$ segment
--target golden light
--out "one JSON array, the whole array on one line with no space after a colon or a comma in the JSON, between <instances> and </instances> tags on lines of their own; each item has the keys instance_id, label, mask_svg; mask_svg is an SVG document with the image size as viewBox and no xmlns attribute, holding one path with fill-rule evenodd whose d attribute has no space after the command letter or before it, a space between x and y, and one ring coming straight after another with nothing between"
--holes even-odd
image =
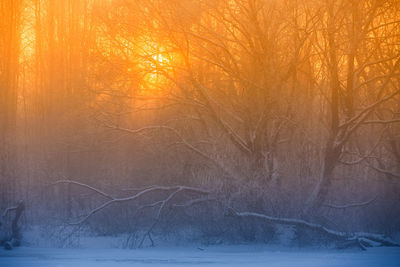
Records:
<instances>
[{"instance_id":1,"label":"golden light","mask_svg":"<svg viewBox=\"0 0 400 267\"><path fill-rule=\"evenodd\" d=\"M145 70L145 75L143 79L144 83L149 86L154 88L161 85L165 82L166 82L166 77L164 76L168 74L168 70L172 60L166 55L162 53L156 53L158 54L151 55L149 61L147 65L147 70Z\"/></svg>"},{"instance_id":2,"label":"golden light","mask_svg":"<svg viewBox=\"0 0 400 267\"><path fill-rule=\"evenodd\" d=\"M178 56L174 53L167 50L164 45L151 41L140 44L140 53L143 60L139 65L143 72L143 76L141 85L142 93L147 95L152 94L157 94L157 92L161 92L163 88L169 81L169 77L173 74L173 69L179 64Z\"/></svg>"}]
</instances>

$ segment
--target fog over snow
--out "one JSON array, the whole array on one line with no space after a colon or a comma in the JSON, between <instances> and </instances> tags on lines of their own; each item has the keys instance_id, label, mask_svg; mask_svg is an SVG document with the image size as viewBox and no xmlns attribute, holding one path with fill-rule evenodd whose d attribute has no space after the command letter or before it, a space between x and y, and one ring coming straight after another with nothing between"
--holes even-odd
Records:
<instances>
[{"instance_id":1,"label":"fog over snow","mask_svg":"<svg viewBox=\"0 0 400 267\"><path fill-rule=\"evenodd\" d=\"M360 267L400 267L400 0L0 0L0 267L177 266L203 265L207 266Z\"/></svg>"}]
</instances>

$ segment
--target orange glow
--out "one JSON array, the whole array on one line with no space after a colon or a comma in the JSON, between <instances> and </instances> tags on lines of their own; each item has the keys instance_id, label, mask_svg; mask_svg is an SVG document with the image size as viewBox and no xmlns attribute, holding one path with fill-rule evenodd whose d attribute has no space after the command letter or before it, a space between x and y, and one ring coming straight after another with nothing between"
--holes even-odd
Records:
<instances>
[{"instance_id":1,"label":"orange glow","mask_svg":"<svg viewBox=\"0 0 400 267\"><path fill-rule=\"evenodd\" d=\"M161 52L163 49L158 49L159 52L147 51L144 62L142 63L143 67L144 76L143 77L143 88L146 89L154 90L163 86L167 81L166 75L170 75L171 64L173 64L174 60L172 56L166 53Z\"/></svg>"},{"instance_id":2,"label":"orange glow","mask_svg":"<svg viewBox=\"0 0 400 267\"><path fill-rule=\"evenodd\" d=\"M136 50L140 58L139 65L142 75L142 80L140 84L141 93L145 95L158 95L163 92L163 87L167 86L171 82L170 80L174 75L174 73L181 63L181 57L175 52L168 50L164 44L151 41L145 42L138 42Z\"/></svg>"},{"instance_id":3,"label":"orange glow","mask_svg":"<svg viewBox=\"0 0 400 267\"><path fill-rule=\"evenodd\" d=\"M68 235L71 224L59 224L63 218L81 217L104 200L104 213L93 211L105 225L88 224L63 239L74 245L79 236L92 230L122 236L128 231L126 243L137 243L137 236L143 233L148 240L172 222L179 228L181 216L211 216L210 224L189 232L205 234L208 241L230 236L258 241L279 239L273 225L282 216L298 218L282 222L295 222L293 235L302 243L303 236L297 220L310 219L310 224L327 222L339 236L361 247L376 242L360 242L360 236L348 234L359 219L359 230L382 228L386 234L400 228L400 221L390 219L400 213L398 202L400 177L400 0L307 1L284 0L0 0L0 209L13 206L6 203L25 197L32 205L27 206L32 222L47 222L48 218L41 215L56 209L66 211L51 225ZM252 229L248 234L243 231L247 223L235 220L246 212L266 212L267 224L256 226L257 219L249 223ZM79 184L68 184L68 192L59 197L48 187L61 177L65 181L78 178ZM85 185L94 195L79 191L77 198L72 197L77 185ZM1 227L0 244L11 242L17 234L3 240ZM121 213L121 223L110 223L116 213ZM140 219L158 210L158 218ZM229 225L236 228L237 234L224 230ZM97 184L102 191L111 185L109 193L95 190ZM174 215L173 220L163 220L166 214ZM108 232L107 225L119 228ZM257 236L260 232L267 234L265 239ZM171 232L182 232L172 226ZM116 207L126 200L126 206ZM134 191L137 197L128 198ZM397 189L391 185L399 181Z\"/></svg>"}]
</instances>

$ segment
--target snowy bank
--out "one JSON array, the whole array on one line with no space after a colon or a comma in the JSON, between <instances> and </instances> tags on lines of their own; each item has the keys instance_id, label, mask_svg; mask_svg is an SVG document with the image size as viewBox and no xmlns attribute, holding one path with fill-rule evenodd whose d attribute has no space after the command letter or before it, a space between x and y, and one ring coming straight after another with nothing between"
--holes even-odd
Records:
<instances>
[{"instance_id":1,"label":"snowy bank","mask_svg":"<svg viewBox=\"0 0 400 267\"><path fill-rule=\"evenodd\" d=\"M329 267L369 267L400 267L400 248L390 248L386 247L372 248L367 251L345 250L316 250L272 247L270 246L239 245L233 246L185 247L161 247L130 250L126 249L59 249L22 247L12 251L0 251L0 267L63 267L118 266L188 266L195 265L218 266L235 266L304 267L322 266Z\"/></svg>"}]
</instances>

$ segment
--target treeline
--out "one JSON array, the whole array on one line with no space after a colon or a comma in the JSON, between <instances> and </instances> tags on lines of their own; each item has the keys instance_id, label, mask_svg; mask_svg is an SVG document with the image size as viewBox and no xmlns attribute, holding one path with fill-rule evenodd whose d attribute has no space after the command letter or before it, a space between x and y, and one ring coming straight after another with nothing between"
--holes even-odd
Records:
<instances>
[{"instance_id":1,"label":"treeline","mask_svg":"<svg viewBox=\"0 0 400 267\"><path fill-rule=\"evenodd\" d=\"M60 180L73 180L122 198L152 186L186 186L211 192L214 197L207 198L192 215L203 220L184 220L197 225L210 235L223 231L222 221L228 210L255 212L278 218L299 218L345 232L358 230L393 234L399 230L400 170L400 7L399 1L359 0L355 1L235 0L1 0L0 29L0 208L4 209L22 198L27 204L25 222L29 224L47 223L56 219L75 223L83 213L88 214L101 203L103 196L94 196L83 187L68 183L49 185ZM121 232L128 232L139 211L164 205L157 195L149 198L155 201L154 206L127 202L123 207L104 209L96 214L100 220L89 222L96 231L111 233L117 217ZM196 200L190 189L189 194L175 200ZM237 224L237 229L248 235L245 225Z\"/></svg>"}]
</instances>

